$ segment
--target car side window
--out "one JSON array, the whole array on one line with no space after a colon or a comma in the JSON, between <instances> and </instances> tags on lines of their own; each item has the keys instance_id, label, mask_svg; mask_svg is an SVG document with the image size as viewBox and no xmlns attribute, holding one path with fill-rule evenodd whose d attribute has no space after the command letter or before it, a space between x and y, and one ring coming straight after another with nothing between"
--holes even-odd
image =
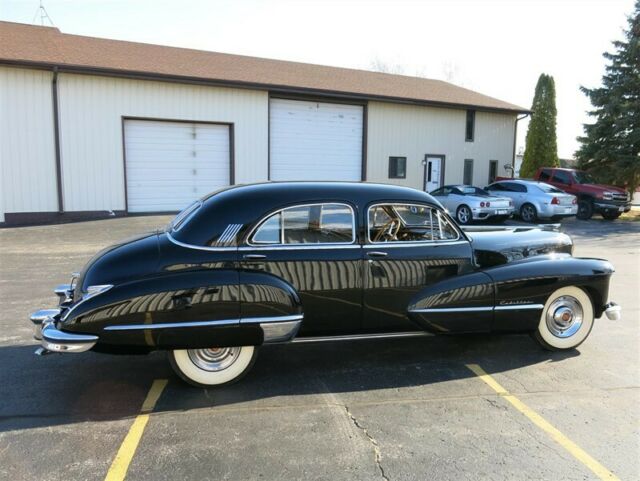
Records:
<instances>
[{"instance_id":1,"label":"car side window","mask_svg":"<svg viewBox=\"0 0 640 481\"><path fill-rule=\"evenodd\" d=\"M258 245L293 245L339 243L353 243L355 239L355 221L353 209L345 204L327 203L323 204L302 205L286 208L272 214L261 223L250 239L250 243Z\"/></svg>"},{"instance_id":2,"label":"car side window","mask_svg":"<svg viewBox=\"0 0 640 481\"><path fill-rule=\"evenodd\" d=\"M552 171L549 169L542 169L541 173L540 171L539 180L542 181L546 181L550 179ZM557 176L557 171L556 174Z\"/></svg>"},{"instance_id":3,"label":"car side window","mask_svg":"<svg viewBox=\"0 0 640 481\"><path fill-rule=\"evenodd\" d=\"M394 203L392 204L380 204L370 207L368 213L368 240L372 243L405 242L437 241L446 240L455 240L459 238L459 233L442 212L435 208L422 205Z\"/></svg>"},{"instance_id":4,"label":"car side window","mask_svg":"<svg viewBox=\"0 0 640 481\"><path fill-rule=\"evenodd\" d=\"M565 171L558 170L554 172L553 181L559 183L567 185L571 184L571 176L569 172ZM543 180L542 178L539 180Z\"/></svg>"},{"instance_id":5,"label":"car side window","mask_svg":"<svg viewBox=\"0 0 640 481\"><path fill-rule=\"evenodd\" d=\"M506 190L503 185L504 184L497 183L496 183L489 185L486 189L486 190L495 191L504 191Z\"/></svg>"}]
</instances>

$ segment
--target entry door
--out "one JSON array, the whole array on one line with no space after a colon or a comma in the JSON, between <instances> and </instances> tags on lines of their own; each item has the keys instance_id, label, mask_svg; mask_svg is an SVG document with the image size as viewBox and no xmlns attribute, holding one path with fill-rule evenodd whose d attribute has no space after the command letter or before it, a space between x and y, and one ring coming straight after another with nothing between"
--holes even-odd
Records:
<instances>
[{"instance_id":1,"label":"entry door","mask_svg":"<svg viewBox=\"0 0 640 481\"><path fill-rule=\"evenodd\" d=\"M339 203L325 203L290 207L272 214L262 222L248 241L248 245L241 248L243 272L254 271L263 272L283 280L292 286L300 297L304 318L298 336L318 336L334 334L351 334L359 332L361 325L362 278L361 267L361 246L356 243L354 210L350 205Z\"/></svg>"},{"instance_id":2,"label":"entry door","mask_svg":"<svg viewBox=\"0 0 640 481\"><path fill-rule=\"evenodd\" d=\"M425 179L425 191L430 192L440 187L441 186L442 170L443 166L441 157L435 157L427 156L425 170L426 168Z\"/></svg>"},{"instance_id":3,"label":"entry door","mask_svg":"<svg viewBox=\"0 0 640 481\"><path fill-rule=\"evenodd\" d=\"M365 266L363 306L363 327L367 330L380 332L411 331L420 328L408 318L408 306L413 298L423 289L437 282L457 275L471 256L470 245L465 242L454 242L459 237L456 231L439 218L436 212L426 206L391 203L372 206L368 213L368 236L363 255ZM447 329L446 323L439 325L441 329ZM478 328L483 330L487 325Z\"/></svg>"}]
</instances>

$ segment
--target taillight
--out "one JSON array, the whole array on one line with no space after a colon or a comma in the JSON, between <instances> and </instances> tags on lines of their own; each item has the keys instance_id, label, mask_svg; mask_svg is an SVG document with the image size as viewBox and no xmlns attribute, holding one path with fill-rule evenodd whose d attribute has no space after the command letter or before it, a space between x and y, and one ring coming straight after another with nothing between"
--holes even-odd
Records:
<instances>
[{"instance_id":1,"label":"taillight","mask_svg":"<svg viewBox=\"0 0 640 481\"><path fill-rule=\"evenodd\" d=\"M483 202L480 202L480 206L481 208L485 207L485 202L481 201Z\"/></svg>"},{"instance_id":2,"label":"taillight","mask_svg":"<svg viewBox=\"0 0 640 481\"><path fill-rule=\"evenodd\" d=\"M572 201L573 206L574 205L577 204L577 198L574 197Z\"/></svg>"},{"instance_id":3,"label":"taillight","mask_svg":"<svg viewBox=\"0 0 640 481\"><path fill-rule=\"evenodd\" d=\"M557 197L553 197L552 201L551 199L551 204L554 205L558 205L560 203L558 198Z\"/></svg>"},{"instance_id":4,"label":"taillight","mask_svg":"<svg viewBox=\"0 0 640 481\"><path fill-rule=\"evenodd\" d=\"M486 205L486 207L490 207L490 202L487 202Z\"/></svg>"}]
</instances>

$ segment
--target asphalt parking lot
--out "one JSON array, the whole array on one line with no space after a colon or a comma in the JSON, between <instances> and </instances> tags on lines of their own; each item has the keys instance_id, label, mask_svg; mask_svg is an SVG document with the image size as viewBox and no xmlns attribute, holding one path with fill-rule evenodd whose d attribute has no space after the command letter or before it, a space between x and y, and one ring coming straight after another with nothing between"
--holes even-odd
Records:
<instances>
[{"instance_id":1,"label":"asphalt parking lot","mask_svg":"<svg viewBox=\"0 0 640 481\"><path fill-rule=\"evenodd\" d=\"M162 352L146 356L110 356L91 353L35 357L29 312L56 304L51 288L64 281L100 248L116 240L162 225L168 217L134 217L76 224L0 229L0 291L4 306L0 315L0 479L81 480L122 479L124 465L128 480L200 479L207 480L292 479L409 480L640 479L640 222L567 221L562 228L574 236L576 256L608 258L616 267L609 296L623 306L622 321L598 320L589 339L573 353L543 352L527 335L507 336L439 337L335 343L270 346L262 349L255 368L238 384L217 391L190 388L174 376ZM147 396L150 389L160 396L155 404ZM140 413L146 398L148 413Z\"/></svg>"}]
</instances>

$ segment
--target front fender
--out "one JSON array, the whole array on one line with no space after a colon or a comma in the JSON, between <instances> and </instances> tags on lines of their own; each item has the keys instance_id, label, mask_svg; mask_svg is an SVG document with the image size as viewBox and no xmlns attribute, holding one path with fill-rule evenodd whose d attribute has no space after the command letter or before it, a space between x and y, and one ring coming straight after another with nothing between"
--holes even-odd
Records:
<instances>
[{"instance_id":1,"label":"front fender","mask_svg":"<svg viewBox=\"0 0 640 481\"><path fill-rule=\"evenodd\" d=\"M604 306L607 302L610 277L615 270L607 260L584 258L575 258L568 255L557 254L534 257L487 269L484 271L495 283L495 312L493 330L500 331L518 331L533 330L537 327L542 309L536 309L531 306L544 306L550 295L557 289L568 286L582 287L592 299L595 317L600 317L604 311Z\"/></svg>"}]
</instances>

